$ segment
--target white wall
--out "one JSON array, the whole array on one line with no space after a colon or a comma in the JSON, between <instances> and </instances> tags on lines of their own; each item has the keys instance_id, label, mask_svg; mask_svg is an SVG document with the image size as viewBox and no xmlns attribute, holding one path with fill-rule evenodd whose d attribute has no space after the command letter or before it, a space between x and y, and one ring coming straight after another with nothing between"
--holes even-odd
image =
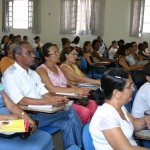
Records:
<instances>
[{"instance_id":1,"label":"white wall","mask_svg":"<svg viewBox=\"0 0 150 150\"><path fill-rule=\"evenodd\" d=\"M104 35L103 38L107 46L109 46L111 42L111 41L115 40L124 39L126 43L127 42L135 41L139 42L143 42L145 40L149 42L150 45L150 34L143 34L142 38L137 38L129 37L129 33L130 15L130 0L106 0L105 19L104 31ZM59 28L60 4L60 0L41 0L41 23L42 21L41 28L41 34L39 35L41 38L41 42L43 43L48 42L52 42L58 44L58 47L61 47L61 38L64 37L68 37L72 42L73 38L77 35L60 35L59 32ZM11 32L16 35L19 34L24 35L28 35L30 43L31 42L32 43L35 36L30 30L12 30ZM96 35L84 35L86 36L81 36L80 35L81 39L80 45L83 45L84 41L89 40L91 41L97 37ZM2 16L0 11L0 13L0 30L1 28L1 22ZM11 34L9 33L4 33L0 32L0 37L1 37L5 34ZM2 10L2 0L0 0L0 10Z\"/></svg>"}]
</instances>

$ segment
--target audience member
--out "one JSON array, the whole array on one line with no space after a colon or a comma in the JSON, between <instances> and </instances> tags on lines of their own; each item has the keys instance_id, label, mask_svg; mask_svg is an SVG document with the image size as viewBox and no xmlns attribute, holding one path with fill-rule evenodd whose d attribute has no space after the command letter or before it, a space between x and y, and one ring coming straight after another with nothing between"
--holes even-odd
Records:
<instances>
[{"instance_id":1,"label":"audience member","mask_svg":"<svg viewBox=\"0 0 150 150\"><path fill-rule=\"evenodd\" d=\"M149 50L150 52L149 48L148 50L149 45L147 41L142 42L144 43L145 47L145 49L146 53L150 53Z\"/></svg>"},{"instance_id":2,"label":"audience member","mask_svg":"<svg viewBox=\"0 0 150 150\"><path fill-rule=\"evenodd\" d=\"M43 131L37 130L36 129L36 125L35 123L24 111L11 101L4 91L0 92L0 120L13 120L22 118L30 122L29 123L29 124L32 129L32 131L30 135L27 139L22 140L19 135L17 136L11 135L9 136L14 136L12 139L0 137L0 149L2 150L6 150L10 149L15 150L34 150L43 150L41 149L48 150L52 150L53 148L53 144L52 140L51 135ZM42 142L41 140L42 138Z\"/></svg>"},{"instance_id":3,"label":"audience member","mask_svg":"<svg viewBox=\"0 0 150 150\"><path fill-rule=\"evenodd\" d=\"M14 43L12 42L10 42L8 46L8 48L6 52L6 56L2 58L0 63L1 69L2 74L4 74L5 70L10 66L13 64L14 64L15 61L14 60L12 52L12 47L13 49Z\"/></svg>"},{"instance_id":4,"label":"audience member","mask_svg":"<svg viewBox=\"0 0 150 150\"><path fill-rule=\"evenodd\" d=\"M63 48L71 46L70 45L70 40L67 38L62 38L61 40L62 44L62 48L60 49L60 53L61 52Z\"/></svg>"},{"instance_id":5,"label":"audience member","mask_svg":"<svg viewBox=\"0 0 150 150\"><path fill-rule=\"evenodd\" d=\"M74 47L78 53L78 56L83 56L82 52L82 48L81 48L79 43L80 41L80 37L78 36L77 35L71 43L70 46Z\"/></svg>"},{"instance_id":6,"label":"audience member","mask_svg":"<svg viewBox=\"0 0 150 150\"><path fill-rule=\"evenodd\" d=\"M131 41L132 50L133 48L133 53L131 53L131 54L136 62L137 64L140 60L141 62L141 60L137 53L138 53L137 50L138 52L138 47L136 42L134 40L132 43Z\"/></svg>"},{"instance_id":7,"label":"audience member","mask_svg":"<svg viewBox=\"0 0 150 150\"><path fill-rule=\"evenodd\" d=\"M90 41L85 41L83 47L83 56L86 60L88 65L89 68L89 66L94 64L94 62L91 52L92 46Z\"/></svg>"},{"instance_id":8,"label":"audience member","mask_svg":"<svg viewBox=\"0 0 150 150\"><path fill-rule=\"evenodd\" d=\"M112 60L114 59L118 49L118 45L117 41L112 41L112 43L109 50L109 59L113 59Z\"/></svg>"},{"instance_id":9,"label":"audience member","mask_svg":"<svg viewBox=\"0 0 150 150\"><path fill-rule=\"evenodd\" d=\"M29 68L34 62L35 61L35 57L34 52L31 46L28 42L23 41L19 41L21 42L16 43L13 48L13 56L15 60L15 63L6 70L2 78L2 82L4 86L4 89L13 102L19 105L44 105L61 106L65 105L68 101L67 97L61 96L52 96L45 87L43 83L42 84L41 79L37 73ZM82 147L81 136L82 123L72 106L67 110L61 111L53 114L43 113L28 113L31 117L39 122L39 127L47 126L48 125L51 129L51 126L57 127L61 129L62 133L62 137L64 145L64 149L74 144L79 145L77 146Z\"/></svg>"},{"instance_id":10,"label":"audience member","mask_svg":"<svg viewBox=\"0 0 150 150\"><path fill-rule=\"evenodd\" d=\"M61 52L60 56L60 60L62 63L60 67L68 81L68 83L70 86L74 86L78 83L86 83L99 84L100 82L100 80L97 80L91 79L87 77L86 76L86 75L82 73L75 63L76 63L77 53L75 49L76 48L70 47L66 47L68 48L64 48Z\"/></svg>"},{"instance_id":11,"label":"audience member","mask_svg":"<svg viewBox=\"0 0 150 150\"><path fill-rule=\"evenodd\" d=\"M28 41L28 36L23 36L23 41L29 42Z\"/></svg>"},{"instance_id":12,"label":"audience member","mask_svg":"<svg viewBox=\"0 0 150 150\"><path fill-rule=\"evenodd\" d=\"M122 39L121 38L118 42L118 48L126 43L125 42L123 39Z\"/></svg>"},{"instance_id":13,"label":"audience member","mask_svg":"<svg viewBox=\"0 0 150 150\"><path fill-rule=\"evenodd\" d=\"M41 48L43 45L40 41L40 38L41 37L37 36L33 39L36 41L32 44L33 49L35 53L35 57L38 58L40 58L39 54L39 50L40 52Z\"/></svg>"},{"instance_id":14,"label":"audience member","mask_svg":"<svg viewBox=\"0 0 150 150\"><path fill-rule=\"evenodd\" d=\"M36 71L37 71L46 87L49 91L50 92L58 93L62 92L67 93L75 93L81 96L87 96L89 92L89 90L88 89L80 88L70 88L66 87L68 86L67 80L60 69L57 64L59 61L59 55L58 51L55 46L51 43L47 43L43 45L42 50L41 48L42 53L41 57L43 61L42 65L38 67ZM75 103L73 105L74 108L82 121L83 124L85 124L90 121L90 120L94 113L97 107L97 106L94 100L89 100L87 107L86 105L85 107Z\"/></svg>"},{"instance_id":15,"label":"audience member","mask_svg":"<svg viewBox=\"0 0 150 150\"><path fill-rule=\"evenodd\" d=\"M119 48L117 53L119 56L118 61L119 65L126 69L128 71L134 70L143 69L144 66L142 64L138 65L132 65L131 67L125 59L125 57L129 55L131 51L132 47L130 43L126 43L126 44L120 47Z\"/></svg>"},{"instance_id":16,"label":"audience member","mask_svg":"<svg viewBox=\"0 0 150 150\"><path fill-rule=\"evenodd\" d=\"M102 37L101 36L97 36L97 39L100 43L100 47L98 51L98 53L103 54L101 55L106 56L108 52L106 45L103 41Z\"/></svg>"},{"instance_id":17,"label":"audience member","mask_svg":"<svg viewBox=\"0 0 150 150\"><path fill-rule=\"evenodd\" d=\"M134 54L135 52L131 44L130 46L132 47L128 48L130 49L130 54L126 56L125 55L125 59L129 65L130 66L132 66L138 64L138 62L141 62L139 61L137 62L134 58Z\"/></svg>"},{"instance_id":18,"label":"audience member","mask_svg":"<svg viewBox=\"0 0 150 150\"><path fill-rule=\"evenodd\" d=\"M40 41L40 37L38 36L37 35L34 39L35 41L32 45L33 49L36 50L40 50L43 45Z\"/></svg>"},{"instance_id":19,"label":"audience member","mask_svg":"<svg viewBox=\"0 0 150 150\"><path fill-rule=\"evenodd\" d=\"M93 51L92 49L92 54L94 61L95 62L104 61L108 61L112 62L112 60L107 58L104 58L102 54L100 53L98 53L98 51L100 47L101 46L99 41L95 39L94 41L93 39L92 45Z\"/></svg>"},{"instance_id":20,"label":"audience member","mask_svg":"<svg viewBox=\"0 0 150 150\"><path fill-rule=\"evenodd\" d=\"M14 34L9 34L9 42L12 42L14 37Z\"/></svg>"},{"instance_id":21,"label":"audience member","mask_svg":"<svg viewBox=\"0 0 150 150\"><path fill-rule=\"evenodd\" d=\"M9 40L8 36L6 35L4 35L2 39L1 44L0 46L2 51L4 54L5 55L6 54L6 50L8 46Z\"/></svg>"},{"instance_id":22,"label":"audience member","mask_svg":"<svg viewBox=\"0 0 150 150\"><path fill-rule=\"evenodd\" d=\"M102 149L103 150L109 149L110 150L119 150L123 149L128 150L130 149L135 150L139 149L140 150L148 150L148 149L141 147L138 146L132 136L134 131L138 131L144 129L147 125L150 130L150 116L145 116L141 118L137 119L133 117L132 116L126 109L124 106L127 103L131 100L134 89L133 82L129 74L126 70L118 68L113 68L105 72L101 79L101 83L100 88L96 91L97 103L99 105L91 121L89 128L92 138L93 143L96 150ZM116 139L120 141L116 142Z\"/></svg>"},{"instance_id":23,"label":"audience member","mask_svg":"<svg viewBox=\"0 0 150 150\"><path fill-rule=\"evenodd\" d=\"M145 44L143 43L139 43L138 46L138 54L141 60L144 60L146 58L150 58L150 54L145 51Z\"/></svg>"},{"instance_id":24,"label":"audience member","mask_svg":"<svg viewBox=\"0 0 150 150\"><path fill-rule=\"evenodd\" d=\"M22 39L21 40L21 35L17 35L17 42L21 41Z\"/></svg>"},{"instance_id":25,"label":"audience member","mask_svg":"<svg viewBox=\"0 0 150 150\"><path fill-rule=\"evenodd\" d=\"M14 43L18 42L18 37L16 36L14 36L12 40L13 44Z\"/></svg>"},{"instance_id":26,"label":"audience member","mask_svg":"<svg viewBox=\"0 0 150 150\"><path fill-rule=\"evenodd\" d=\"M136 95L133 103L132 111L132 115L137 118L144 117L144 113L146 110L150 110L150 91L149 93L150 85L150 63L147 63L144 67L143 71L144 71L146 78L147 82L141 86Z\"/></svg>"}]
</instances>

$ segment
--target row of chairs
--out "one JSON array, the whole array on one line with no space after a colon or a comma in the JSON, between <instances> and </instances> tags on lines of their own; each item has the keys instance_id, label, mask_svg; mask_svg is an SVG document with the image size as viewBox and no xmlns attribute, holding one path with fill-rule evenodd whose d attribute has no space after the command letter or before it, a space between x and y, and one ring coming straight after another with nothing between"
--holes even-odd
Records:
<instances>
[{"instance_id":1,"label":"row of chairs","mask_svg":"<svg viewBox=\"0 0 150 150\"><path fill-rule=\"evenodd\" d=\"M80 64L81 62L80 67L80 68L87 76L87 77L95 79L97 79L101 78L102 74L103 76L104 71L108 70L107 69L107 67L103 66L88 66L86 59L83 57L81 57ZM145 77L143 70L134 70L130 71L131 76L134 82L138 87L142 85L142 84L146 82ZM115 65L117 68L121 67L116 61Z\"/></svg>"}]
</instances>

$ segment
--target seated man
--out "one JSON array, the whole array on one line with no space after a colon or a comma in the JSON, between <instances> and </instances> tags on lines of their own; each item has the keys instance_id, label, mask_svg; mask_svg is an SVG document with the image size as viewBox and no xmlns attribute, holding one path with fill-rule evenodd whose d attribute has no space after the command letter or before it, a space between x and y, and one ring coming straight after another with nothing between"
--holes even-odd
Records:
<instances>
[{"instance_id":1,"label":"seated man","mask_svg":"<svg viewBox=\"0 0 150 150\"><path fill-rule=\"evenodd\" d=\"M133 103L132 110L132 115L137 118L143 117L144 116L144 112L147 110L150 110L150 91L149 93L150 87L150 63L147 63L144 67L144 69L143 70L146 76L146 78L147 82L141 86L137 93Z\"/></svg>"},{"instance_id":2,"label":"seated man","mask_svg":"<svg viewBox=\"0 0 150 150\"><path fill-rule=\"evenodd\" d=\"M13 48L13 56L15 60L15 63L6 70L2 79L2 84L3 82L4 89L13 102L19 105L44 105L46 104L56 106L60 106L65 105L68 101L69 100L64 97L52 96L44 86L44 85L41 81L41 79L37 73L29 68L30 66L34 64L35 56L33 52L33 50L31 46L28 42L23 41L19 41L21 42L16 43ZM82 147L81 137L81 133L82 125L81 121L74 110L72 106L69 109L62 112L58 112L53 114L39 113L29 113L30 116L34 119L39 121L39 127L45 126L49 125L57 127L61 129L63 134L63 140L65 149L66 148L74 144L79 145L77 146Z\"/></svg>"},{"instance_id":3,"label":"seated man","mask_svg":"<svg viewBox=\"0 0 150 150\"><path fill-rule=\"evenodd\" d=\"M51 150L53 149L53 145L51 135L43 131L38 130L36 131L35 132L36 127L35 123L24 111L11 101L4 91L0 92L0 120L13 120L23 118L26 120L28 120L31 128L32 128L32 134L26 139L22 140L18 134L18 136L14 134L9 136L11 136L11 140L10 137L7 138L2 136L8 136L4 134L2 134L0 136L0 149L2 150L6 150L10 149L15 150L34 150L43 150L41 149L47 150ZM42 137L42 142L41 140Z\"/></svg>"}]
</instances>

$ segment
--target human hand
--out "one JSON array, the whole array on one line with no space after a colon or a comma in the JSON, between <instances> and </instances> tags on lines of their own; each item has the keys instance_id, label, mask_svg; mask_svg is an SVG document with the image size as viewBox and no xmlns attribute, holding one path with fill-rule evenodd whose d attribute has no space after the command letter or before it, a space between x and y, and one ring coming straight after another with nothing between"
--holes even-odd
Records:
<instances>
[{"instance_id":1,"label":"human hand","mask_svg":"<svg viewBox=\"0 0 150 150\"><path fill-rule=\"evenodd\" d=\"M27 121L29 121L29 126L31 129L31 134L36 131L37 125L36 127L36 122L32 119L31 118Z\"/></svg>"},{"instance_id":2,"label":"human hand","mask_svg":"<svg viewBox=\"0 0 150 150\"><path fill-rule=\"evenodd\" d=\"M139 64L141 65L138 65L138 69L143 69L144 65L143 64Z\"/></svg>"},{"instance_id":3,"label":"human hand","mask_svg":"<svg viewBox=\"0 0 150 150\"><path fill-rule=\"evenodd\" d=\"M76 91L76 93L80 95L85 96L89 95L89 89L83 88L77 88Z\"/></svg>"},{"instance_id":4,"label":"human hand","mask_svg":"<svg viewBox=\"0 0 150 150\"><path fill-rule=\"evenodd\" d=\"M144 117L144 121L148 128L149 130L150 128L150 115L145 115Z\"/></svg>"},{"instance_id":5,"label":"human hand","mask_svg":"<svg viewBox=\"0 0 150 150\"><path fill-rule=\"evenodd\" d=\"M68 102L68 100L66 96L53 96L49 99L47 99L47 104L52 105L56 107L58 107L64 105Z\"/></svg>"}]
</instances>

